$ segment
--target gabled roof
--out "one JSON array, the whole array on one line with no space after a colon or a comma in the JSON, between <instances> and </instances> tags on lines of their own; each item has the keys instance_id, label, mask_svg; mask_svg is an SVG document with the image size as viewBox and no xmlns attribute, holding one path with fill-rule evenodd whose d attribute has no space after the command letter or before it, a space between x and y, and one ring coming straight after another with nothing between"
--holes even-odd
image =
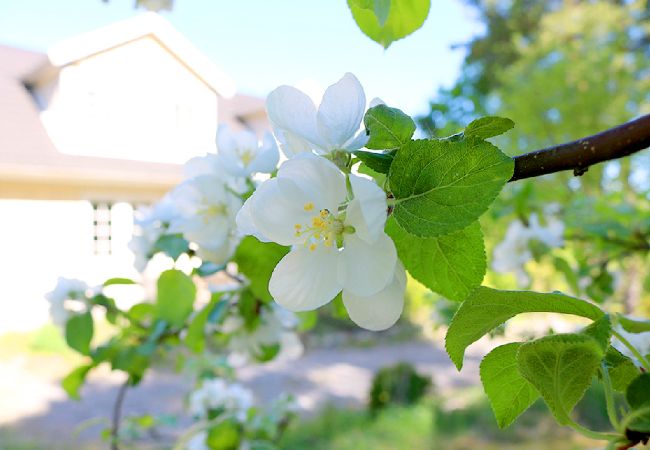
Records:
<instances>
[{"instance_id":1,"label":"gabled roof","mask_svg":"<svg viewBox=\"0 0 650 450\"><path fill-rule=\"evenodd\" d=\"M219 95L225 98L230 98L235 94L236 88L232 79L223 72L208 58L166 20L156 13L148 12L143 14L73 37L55 44L48 50L47 54L52 65L56 67L61 67L110 49L147 36L154 38L184 64L198 77Z\"/></svg>"}]
</instances>

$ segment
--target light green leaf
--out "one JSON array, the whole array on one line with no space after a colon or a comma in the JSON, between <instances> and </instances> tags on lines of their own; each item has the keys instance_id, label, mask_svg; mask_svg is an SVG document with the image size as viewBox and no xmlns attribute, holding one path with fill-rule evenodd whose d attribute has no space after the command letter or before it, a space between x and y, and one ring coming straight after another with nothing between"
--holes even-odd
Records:
<instances>
[{"instance_id":1,"label":"light green leaf","mask_svg":"<svg viewBox=\"0 0 650 450\"><path fill-rule=\"evenodd\" d=\"M574 407L583 396L590 384L604 354L598 343L592 337L582 334L560 334L549 336L533 341L522 344L517 354L518 367L521 375L537 389L559 423L565 425L571 421L569 416Z\"/></svg>"},{"instance_id":2,"label":"light green leaf","mask_svg":"<svg viewBox=\"0 0 650 450\"><path fill-rule=\"evenodd\" d=\"M112 285L130 285L137 284L133 280L126 278L117 277L115 278L111 278L107 280L103 283L103 286L106 287Z\"/></svg>"},{"instance_id":3,"label":"light green leaf","mask_svg":"<svg viewBox=\"0 0 650 450\"><path fill-rule=\"evenodd\" d=\"M607 366L609 375L613 389L619 392L625 392L631 381L639 375L640 371L631 359L625 356L612 346L610 346L607 350L605 357L605 362Z\"/></svg>"},{"instance_id":4,"label":"light green leaf","mask_svg":"<svg viewBox=\"0 0 650 450\"><path fill-rule=\"evenodd\" d=\"M480 366L480 376L486 393L489 399L499 427L504 428L510 425L513 421L539 398L539 394L531 384L520 374L517 364L517 353L522 343L515 342L497 347L484 357Z\"/></svg>"},{"instance_id":5,"label":"light green leaf","mask_svg":"<svg viewBox=\"0 0 650 450\"><path fill-rule=\"evenodd\" d=\"M395 243L399 257L410 274L423 285L449 299L460 301L466 298L469 293L481 284L486 271L486 258L482 232L478 222L473 223L465 229L435 238L423 238L407 233L392 217L387 221L386 231Z\"/></svg>"},{"instance_id":6,"label":"light green leaf","mask_svg":"<svg viewBox=\"0 0 650 450\"><path fill-rule=\"evenodd\" d=\"M169 235L164 235L159 238L154 245L154 253L162 252L175 260L182 254L189 250L189 242L183 238L182 234L173 234Z\"/></svg>"},{"instance_id":7,"label":"light green leaf","mask_svg":"<svg viewBox=\"0 0 650 450\"><path fill-rule=\"evenodd\" d=\"M205 344L205 327L214 309L217 307L218 303L226 303L220 300L220 296L213 296L210 302L200 311L194 317L188 327L186 336L185 337L185 343L189 349L196 353L200 353L204 350Z\"/></svg>"},{"instance_id":8,"label":"light green leaf","mask_svg":"<svg viewBox=\"0 0 650 450\"><path fill-rule=\"evenodd\" d=\"M428 16L430 5L430 0L372 0L368 1L348 0L348 5L359 28L370 38L387 49L392 42L405 37L420 28Z\"/></svg>"},{"instance_id":9,"label":"light green leaf","mask_svg":"<svg viewBox=\"0 0 650 450\"><path fill-rule=\"evenodd\" d=\"M450 357L460 371L462 367L465 349L490 331L518 314L530 312L552 312L568 314L584 317L594 320L601 318L604 314L598 307L586 301L557 293L541 293L525 291L502 291L480 286L463 302L452 320L446 336L446 349Z\"/></svg>"},{"instance_id":10,"label":"light green leaf","mask_svg":"<svg viewBox=\"0 0 650 450\"><path fill-rule=\"evenodd\" d=\"M79 390L83 384L88 373L93 367L93 365L83 365L74 369L67 375L63 379L61 383L63 388L71 399L80 400Z\"/></svg>"},{"instance_id":11,"label":"light green leaf","mask_svg":"<svg viewBox=\"0 0 650 450\"><path fill-rule=\"evenodd\" d=\"M617 315L617 321L625 331L632 333L639 333L650 332L650 321L645 320L633 319L628 318L622 315Z\"/></svg>"},{"instance_id":12,"label":"light green leaf","mask_svg":"<svg viewBox=\"0 0 650 450\"><path fill-rule=\"evenodd\" d=\"M419 140L409 142L397 152L390 169L388 183L396 201L393 214L401 226L409 233L424 237L435 237L463 229L473 222L486 211L513 173L513 160L504 154L496 147L486 141L476 138L469 138L464 140L455 142L438 140Z\"/></svg>"},{"instance_id":13,"label":"light green leaf","mask_svg":"<svg viewBox=\"0 0 650 450\"><path fill-rule=\"evenodd\" d=\"M268 290L268 282L273 271L278 262L288 253L289 249L274 243L263 243L250 235L242 240L237 249L233 259L238 265L240 273L243 273L250 282L250 289L256 297L267 302L273 299Z\"/></svg>"},{"instance_id":14,"label":"light green leaf","mask_svg":"<svg viewBox=\"0 0 650 450\"><path fill-rule=\"evenodd\" d=\"M397 150L410 141L416 129L416 125L412 118L397 108L393 108L380 104L369 109L364 116L364 125L370 136L365 148L376 150Z\"/></svg>"},{"instance_id":15,"label":"light green leaf","mask_svg":"<svg viewBox=\"0 0 650 450\"><path fill-rule=\"evenodd\" d=\"M233 420L227 420L222 422L221 422L209 429L207 434L206 443L210 450L235 450L239 449L241 438L240 426Z\"/></svg>"},{"instance_id":16,"label":"light green leaf","mask_svg":"<svg viewBox=\"0 0 650 450\"><path fill-rule=\"evenodd\" d=\"M189 315L191 314L196 294L196 287L190 277L178 270L168 270L161 274L157 284L156 317L176 327L182 326Z\"/></svg>"},{"instance_id":17,"label":"light green leaf","mask_svg":"<svg viewBox=\"0 0 650 450\"><path fill-rule=\"evenodd\" d=\"M469 137L474 136L483 139L485 139L503 134L514 127L514 123L511 119L494 116L487 116L473 121L467 126L464 132L465 137Z\"/></svg>"},{"instance_id":18,"label":"light green leaf","mask_svg":"<svg viewBox=\"0 0 650 450\"><path fill-rule=\"evenodd\" d=\"M66 324L65 331L65 336L68 346L84 355L88 355L90 350L90 343L92 339L94 331L94 328L92 316L90 312L80 314L76 314L69 318Z\"/></svg>"},{"instance_id":19,"label":"light green leaf","mask_svg":"<svg viewBox=\"0 0 650 450\"><path fill-rule=\"evenodd\" d=\"M582 332L583 333L590 336L595 339L600 346L602 351L605 353L610 345L610 341L612 333L612 328L610 319L608 314L606 314L585 328Z\"/></svg>"}]
</instances>

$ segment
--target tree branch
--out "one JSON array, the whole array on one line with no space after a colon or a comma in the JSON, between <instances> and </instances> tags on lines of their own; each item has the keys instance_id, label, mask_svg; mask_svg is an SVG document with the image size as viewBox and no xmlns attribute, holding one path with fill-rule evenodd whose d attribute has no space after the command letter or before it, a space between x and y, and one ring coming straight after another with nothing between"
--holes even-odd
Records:
<instances>
[{"instance_id":1,"label":"tree branch","mask_svg":"<svg viewBox=\"0 0 650 450\"><path fill-rule=\"evenodd\" d=\"M650 147L650 113L634 120L597 134L574 141L539 150L514 157L515 167L513 177L508 181L514 181L534 177L566 170L573 170L576 177L584 174L591 165L610 160L624 157L644 149Z\"/></svg>"},{"instance_id":2,"label":"tree branch","mask_svg":"<svg viewBox=\"0 0 650 450\"><path fill-rule=\"evenodd\" d=\"M111 440L111 450L119 450L119 432L121 421L121 412L126 392L129 386L129 379L127 379L123 385L119 389L113 409L112 420L112 424L110 436Z\"/></svg>"}]
</instances>

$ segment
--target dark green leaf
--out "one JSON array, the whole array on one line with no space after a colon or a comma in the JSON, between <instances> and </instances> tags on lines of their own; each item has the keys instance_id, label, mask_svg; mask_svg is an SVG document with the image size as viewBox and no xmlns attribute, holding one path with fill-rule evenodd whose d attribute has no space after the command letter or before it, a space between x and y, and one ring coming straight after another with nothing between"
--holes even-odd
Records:
<instances>
[{"instance_id":1,"label":"dark green leaf","mask_svg":"<svg viewBox=\"0 0 650 450\"><path fill-rule=\"evenodd\" d=\"M169 270L162 273L158 281L158 286L156 308L156 317L167 322L176 327L182 326L189 315L191 314L196 294L196 287L190 277L178 270Z\"/></svg>"},{"instance_id":2,"label":"dark green leaf","mask_svg":"<svg viewBox=\"0 0 650 450\"><path fill-rule=\"evenodd\" d=\"M612 333L612 328L609 316L606 314L585 328L582 332L583 333L592 337L600 346L602 351L605 353L610 346L610 341Z\"/></svg>"},{"instance_id":3,"label":"dark green leaf","mask_svg":"<svg viewBox=\"0 0 650 450\"><path fill-rule=\"evenodd\" d=\"M491 351L482 361L480 367L480 376L486 393L489 399L499 427L504 428L508 426L538 398L539 394L531 384L520 374L517 364L517 353L522 343L516 342L500 346Z\"/></svg>"},{"instance_id":4,"label":"dark green leaf","mask_svg":"<svg viewBox=\"0 0 650 450\"><path fill-rule=\"evenodd\" d=\"M91 312L87 312L82 314L76 314L69 318L66 324L65 335L68 346L84 355L88 355L90 350L90 343L92 339L94 331L94 327Z\"/></svg>"},{"instance_id":5,"label":"dark green leaf","mask_svg":"<svg viewBox=\"0 0 650 450\"><path fill-rule=\"evenodd\" d=\"M473 136L484 139L500 135L508 131L514 127L514 122L507 118L492 116L488 116L472 121L465 129L464 134L467 138Z\"/></svg>"},{"instance_id":6,"label":"dark green leaf","mask_svg":"<svg viewBox=\"0 0 650 450\"><path fill-rule=\"evenodd\" d=\"M384 6L389 1L381 0L362 1L358 0L348 0L348 4L355 20L360 29L370 38L387 49L392 42L405 37L420 28L428 16L430 5L430 0L390 0L390 6Z\"/></svg>"},{"instance_id":7,"label":"dark green leaf","mask_svg":"<svg viewBox=\"0 0 650 450\"><path fill-rule=\"evenodd\" d=\"M207 276L212 275L217 272L225 269L225 265L218 265L212 262L208 261L204 261L199 267L194 269L194 273L202 277L206 277Z\"/></svg>"},{"instance_id":8,"label":"dark green leaf","mask_svg":"<svg viewBox=\"0 0 650 450\"><path fill-rule=\"evenodd\" d=\"M366 148L376 150L397 150L410 141L415 131L416 127L415 123L412 118L397 108L393 108L380 104L369 109L364 116L364 124L366 129L369 134L369 139L366 144ZM387 173L374 168L370 163L370 167L382 173Z\"/></svg>"},{"instance_id":9,"label":"dark green leaf","mask_svg":"<svg viewBox=\"0 0 650 450\"><path fill-rule=\"evenodd\" d=\"M625 331L632 333L639 333L650 332L650 321L644 320L635 319L631 319L621 315L618 315L617 318L618 322Z\"/></svg>"},{"instance_id":10,"label":"dark green leaf","mask_svg":"<svg viewBox=\"0 0 650 450\"><path fill-rule=\"evenodd\" d=\"M619 392L625 392L631 381L639 375L640 371L632 360L625 356L616 349L610 346L607 351L605 357L605 362L607 366L609 375L613 389Z\"/></svg>"},{"instance_id":11,"label":"dark green leaf","mask_svg":"<svg viewBox=\"0 0 650 450\"><path fill-rule=\"evenodd\" d=\"M446 335L446 348L450 357L459 370L462 366L465 348L495 328L518 314L530 312L552 312L576 315L594 320L601 318L604 314L599 308L589 302L557 293L542 293L523 291L504 291L496 290L485 287L479 287L463 302L454 317Z\"/></svg>"},{"instance_id":12,"label":"dark green leaf","mask_svg":"<svg viewBox=\"0 0 650 450\"><path fill-rule=\"evenodd\" d=\"M392 163L394 156L392 153L386 153L372 152L359 150L354 152L355 156L356 156L366 165L373 170L379 173L386 174L389 172L391 163Z\"/></svg>"},{"instance_id":13,"label":"dark green leaf","mask_svg":"<svg viewBox=\"0 0 650 450\"><path fill-rule=\"evenodd\" d=\"M465 229L435 238L423 238L407 233L392 217L387 222L386 231L395 243L399 257L410 274L421 283L430 289L450 299L459 301L465 299L470 292L481 284L486 271L486 258L482 232L478 222L473 223Z\"/></svg>"},{"instance_id":14,"label":"dark green leaf","mask_svg":"<svg viewBox=\"0 0 650 450\"><path fill-rule=\"evenodd\" d=\"M93 367L93 365L83 365L76 368L63 378L62 382L62 386L70 398L77 400L80 400L79 390L83 384L88 373Z\"/></svg>"},{"instance_id":15,"label":"dark green leaf","mask_svg":"<svg viewBox=\"0 0 650 450\"><path fill-rule=\"evenodd\" d=\"M484 213L512 175L514 165L511 159L490 143L476 138L470 138L456 142L434 140L419 140L408 143L397 152L389 173L389 184L396 201L393 214L401 226L409 233L424 237L435 237L463 229L475 221Z\"/></svg>"},{"instance_id":16,"label":"dark green leaf","mask_svg":"<svg viewBox=\"0 0 650 450\"><path fill-rule=\"evenodd\" d=\"M163 235L157 240L154 246L154 253L162 252L175 260L182 254L187 252L189 249L189 242L183 238L182 234L173 234L171 235Z\"/></svg>"},{"instance_id":17,"label":"dark green leaf","mask_svg":"<svg viewBox=\"0 0 650 450\"><path fill-rule=\"evenodd\" d=\"M200 353L204 350L205 344L205 327L208 322L208 320L212 313L219 303L228 303L220 300L219 297L214 298L200 311L195 315L188 327L186 336L185 337L185 343L189 349L196 353Z\"/></svg>"},{"instance_id":18,"label":"dark green leaf","mask_svg":"<svg viewBox=\"0 0 650 450\"><path fill-rule=\"evenodd\" d=\"M273 271L278 262L288 253L289 249L274 243L263 243L250 235L242 240L236 251L233 259L238 265L240 272L244 274L250 282L250 290L259 298L265 301L271 301L272 298L268 290L268 282Z\"/></svg>"},{"instance_id":19,"label":"dark green leaf","mask_svg":"<svg viewBox=\"0 0 650 450\"><path fill-rule=\"evenodd\" d=\"M650 373L642 373L635 378L629 385L626 391L626 399L631 409L623 420L623 425L625 429L632 430L637 432L650 433Z\"/></svg>"}]
</instances>

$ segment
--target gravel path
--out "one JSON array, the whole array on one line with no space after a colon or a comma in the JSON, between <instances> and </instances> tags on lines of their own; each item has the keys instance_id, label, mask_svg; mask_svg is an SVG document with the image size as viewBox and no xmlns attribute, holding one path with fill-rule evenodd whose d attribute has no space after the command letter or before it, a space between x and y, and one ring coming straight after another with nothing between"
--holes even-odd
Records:
<instances>
[{"instance_id":1,"label":"gravel path","mask_svg":"<svg viewBox=\"0 0 650 450\"><path fill-rule=\"evenodd\" d=\"M478 356L484 349L469 353L463 372L458 373L440 346L430 342L410 342L366 348L318 349L307 352L300 360L245 368L239 371L239 379L254 391L260 401L271 399L283 391L292 393L297 399L303 415L310 416L327 404L345 407L361 407L365 402L372 375L379 368L401 361L412 362L422 371L433 375L436 386L440 391L478 383ZM0 437L2 428L10 429L13 436L27 436L33 439L58 443L50 448L71 450L78 447L80 442L88 443L96 440L99 432L106 425L117 390L122 378L107 371L95 374L82 391L82 400L78 402L68 400L58 383L65 368L58 367L46 359L37 363L24 357L8 361L0 361ZM124 406L124 414L183 414L183 400L192 382L177 374L154 372L149 374L142 384L128 392ZM70 431L85 421L96 423L75 436Z\"/></svg>"}]
</instances>

